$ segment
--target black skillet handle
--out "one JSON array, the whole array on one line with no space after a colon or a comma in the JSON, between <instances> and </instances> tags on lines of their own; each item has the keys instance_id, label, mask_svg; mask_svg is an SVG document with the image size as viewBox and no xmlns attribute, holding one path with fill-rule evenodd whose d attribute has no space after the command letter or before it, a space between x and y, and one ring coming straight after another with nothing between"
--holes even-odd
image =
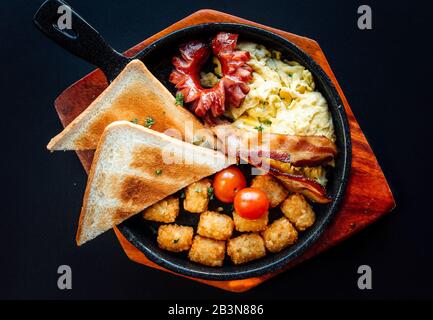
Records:
<instances>
[{"instance_id":1,"label":"black skillet handle","mask_svg":"<svg viewBox=\"0 0 433 320\"><path fill-rule=\"evenodd\" d=\"M98 32L64 2L60 0L47 0L38 10L34 17L34 23L41 31L65 49L75 55L100 68L110 82L115 78L130 60L130 59L119 53L109 46ZM64 19L60 18L66 14L66 10L70 10L71 16L71 21L69 30ZM60 29L66 25L67 28Z\"/></svg>"}]
</instances>

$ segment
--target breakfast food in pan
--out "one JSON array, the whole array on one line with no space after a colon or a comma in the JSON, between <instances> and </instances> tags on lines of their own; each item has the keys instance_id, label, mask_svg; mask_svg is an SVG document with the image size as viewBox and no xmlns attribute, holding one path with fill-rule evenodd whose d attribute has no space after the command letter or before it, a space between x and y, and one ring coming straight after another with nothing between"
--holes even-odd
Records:
<instances>
[{"instance_id":1,"label":"breakfast food in pan","mask_svg":"<svg viewBox=\"0 0 433 320\"><path fill-rule=\"evenodd\" d=\"M197 228L197 233L204 237L211 238L217 240L228 240L232 236L234 223L232 219L228 215L220 213L210 211L206 211L200 215L200 219Z\"/></svg>"},{"instance_id":2,"label":"breakfast food in pan","mask_svg":"<svg viewBox=\"0 0 433 320\"><path fill-rule=\"evenodd\" d=\"M268 217L268 212L265 213L261 216L257 218L253 219L249 218L245 218L240 215L235 211L232 213L235 226L235 229L240 232L257 232L265 230L269 220Z\"/></svg>"},{"instance_id":3,"label":"breakfast food in pan","mask_svg":"<svg viewBox=\"0 0 433 320\"><path fill-rule=\"evenodd\" d=\"M231 259L234 264L241 264L257 259L264 257L266 254L265 243L263 239L259 234L255 233L246 233L231 239L228 242L227 254Z\"/></svg>"},{"instance_id":4,"label":"breakfast food in pan","mask_svg":"<svg viewBox=\"0 0 433 320\"><path fill-rule=\"evenodd\" d=\"M297 241L298 235L296 228L292 225L288 219L283 217L276 220L266 228L266 230L262 232L263 240L264 238L266 248L271 252L274 253L278 252L287 247L293 244Z\"/></svg>"},{"instance_id":5,"label":"breakfast food in pan","mask_svg":"<svg viewBox=\"0 0 433 320\"><path fill-rule=\"evenodd\" d=\"M176 225L177 224L171 224L167 225L161 225L158 230L157 241L160 248L170 251L175 252L187 251L191 248L193 236L193 229L192 227Z\"/></svg>"},{"instance_id":6,"label":"breakfast food in pan","mask_svg":"<svg viewBox=\"0 0 433 320\"><path fill-rule=\"evenodd\" d=\"M209 201L208 191L211 186L211 181L208 179L202 179L202 180L195 182L187 187L185 190L185 198L183 204L185 210L191 213L201 213L207 210Z\"/></svg>"},{"instance_id":7,"label":"breakfast food in pan","mask_svg":"<svg viewBox=\"0 0 433 320\"><path fill-rule=\"evenodd\" d=\"M222 266L224 261L226 249L226 242L200 236L201 235L196 235L194 238L191 249L190 250L188 256L191 261L201 264L213 267L218 267Z\"/></svg>"},{"instance_id":8,"label":"breakfast food in pan","mask_svg":"<svg viewBox=\"0 0 433 320\"><path fill-rule=\"evenodd\" d=\"M290 221L295 225L298 230L303 231L313 225L315 221L315 214L311 206L307 202L304 197L300 195L295 193L290 195L281 205L281 210L286 217Z\"/></svg>"},{"instance_id":9,"label":"breakfast food in pan","mask_svg":"<svg viewBox=\"0 0 433 320\"><path fill-rule=\"evenodd\" d=\"M251 185L252 188L256 188L266 193L267 198L269 201L269 206L272 208L277 207L287 197L288 191L278 180L274 178L270 175L260 175L253 178Z\"/></svg>"},{"instance_id":10,"label":"breakfast food in pan","mask_svg":"<svg viewBox=\"0 0 433 320\"><path fill-rule=\"evenodd\" d=\"M299 63L284 59L281 53L252 42L239 41L237 34L221 32L208 39L194 39L180 45L172 60L172 70L167 81L174 86L167 89L151 73L141 61L132 60L102 94L80 115L47 145L50 150L96 150L84 198L76 241L80 245L135 215L140 214L142 223L155 225L155 242L161 250L182 255L194 263L212 267L220 267L226 264L241 265L281 251L295 244L316 221L313 203L324 204L332 201L326 191L328 171L332 170L337 153L336 140L332 119L326 100L316 88L312 73Z\"/></svg>"},{"instance_id":11,"label":"breakfast food in pan","mask_svg":"<svg viewBox=\"0 0 433 320\"><path fill-rule=\"evenodd\" d=\"M159 222L170 223L175 222L176 219L179 213L179 199L174 196L168 196L167 198L163 199L152 205L143 211L143 218L147 220Z\"/></svg>"}]
</instances>

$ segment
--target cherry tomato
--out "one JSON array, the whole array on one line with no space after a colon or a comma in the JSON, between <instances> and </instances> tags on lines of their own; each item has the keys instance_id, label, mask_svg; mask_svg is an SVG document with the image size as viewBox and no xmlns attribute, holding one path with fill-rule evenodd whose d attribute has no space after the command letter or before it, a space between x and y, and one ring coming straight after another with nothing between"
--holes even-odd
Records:
<instances>
[{"instance_id":1,"label":"cherry tomato","mask_svg":"<svg viewBox=\"0 0 433 320\"><path fill-rule=\"evenodd\" d=\"M213 182L214 194L216 198L223 202L227 203L231 203L234 199L237 192L246 187L246 181L245 177L241 171L236 167L232 166L221 171L216 174Z\"/></svg>"},{"instance_id":2,"label":"cherry tomato","mask_svg":"<svg viewBox=\"0 0 433 320\"><path fill-rule=\"evenodd\" d=\"M268 211L269 207L269 201L265 193L259 189L253 188L244 188L236 194L234 201L234 208L236 212L242 217L248 219L257 219L264 215Z\"/></svg>"}]
</instances>

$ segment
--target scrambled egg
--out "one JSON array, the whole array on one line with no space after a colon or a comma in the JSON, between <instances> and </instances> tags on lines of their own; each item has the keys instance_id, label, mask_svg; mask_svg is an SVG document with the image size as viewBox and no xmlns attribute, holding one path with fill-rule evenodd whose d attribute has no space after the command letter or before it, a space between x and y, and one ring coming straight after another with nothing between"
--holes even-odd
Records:
<instances>
[{"instance_id":1,"label":"scrambled egg","mask_svg":"<svg viewBox=\"0 0 433 320\"><path fill-rule=\"evenodd\" d=\"M309 135L324 136L335 142L335 135L331 115L326 101L322 94L315 90L315 84L311 72L295 61L281 61L281 52L267 50L264 46L249 42L238 43L238 49L250 52L251 58L248 64L253 68L253 81L249 84L250 90L241 107L228 110L226 115L232 118L236 127L250 129L258 129L266 132L268 130L273 133L311 136Z\"/></svg>"},{"instance_id":2,"label":"scrambled egg","mask_svg":"<svg viewBox=\"0 0 433 320\"><path fill-rule=\"evenodd\" d=\"M258 130L266 132L294 135L315 136L324 136L333 141L336 139L331 115L326 101L322 94L315 90L315 85L312 73L297 62L281 60L281 53L277 51L269 51L264 46L249 42L238 43L238 48L250 52L251 58L248 63L253 69L253 80L249 85L251 89L240 108L230 108L225 115L232 118L236 127L251 130ZM290 167L286 171L296 174L301 174L315 180L324 186L327 182L326 171L322 166L297 168L289 164L284 164Z\"/></svg>"}]
</instances>

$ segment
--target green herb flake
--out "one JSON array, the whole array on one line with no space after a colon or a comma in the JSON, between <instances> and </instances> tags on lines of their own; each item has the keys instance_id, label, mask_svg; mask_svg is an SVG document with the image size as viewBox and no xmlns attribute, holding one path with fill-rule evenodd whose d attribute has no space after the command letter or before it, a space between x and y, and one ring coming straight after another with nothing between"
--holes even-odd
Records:
<instances>
[{"instance_id":1,"label":"green herb flake","mask_svg":"<svg viewBox=\"0 0 433 320\"><path fill-rule=\"evenodd\" d=\"M196 187L195 190L195 192L200 193L201 192L201 188L200 187Z\"/></svg>"},{"instance_id":2,"label":"green herb flake","mask_svg":"<svg viewBox=\"0 0 433 320\"><path fill-rule=\"evenodd\" d=\"M129 121L135 124L139 123L138 122L138 119L136 118L133 119Z\"/></svg>"},{"instance_id":3,"label":"green herb flake","mask_svg":"<svg viewBox=\"0 0 433 320\"><path fill-rule=\"evenodd\" d=\"M162 170L161 169L157 169L156 171L155 169L155 174L157 175L161 175L162 174Z\"/></svg>"},{"instance_id":4,"label":"green herb flake","mask_svg":"<svg viewBox=\"0 0 433 320\"><path fill-rule=\"evenodd\" d=\"M264 129L264 127L262 123L261 122L258 126L254 127L254 128L260 132L262 132Z\"/></svg>"},{"instance_id":5,"label":"green herb flake","mask_svg":"<svg viewBox=\"0 0 433 320\"><path fill-rule=\"evenodd\" d=\"M181 106L185 105L184 104L184 95L180 92L176 94L176 100L175 104Z\"/></svg>"},{"instance_id":6,"label":"green herb flake","mask_svg":"<svg viewBox=\"0 0 433 320\"><path fill-rule=\"evenodd\" d=\"M214 199L214 191L213 187L208 187L207 190L207 194L209 199L212 200Z\"/></svg>"},{"instance_id":7,"label":"green herb flake","mask_svg":"<svg viewBox=\"0 0 433 320\"><path fill-rule=\"evenodd\" d=\"M266 120L261 123L267 126L271 126L272 125L272 121L268 120Z\"/></svg>"},{"instance_id":8,"label":"green herb flake","mask_svg":"<svg viewBox=\"0 0 433 320\"><path fill-rule=\"evenodd\" d=\"M147 128L151 128L153 124L154 125L155 124L155 120L153 118L149 117L148 116L145 120L145 125Z\"/></svg>"}]
</instances>

